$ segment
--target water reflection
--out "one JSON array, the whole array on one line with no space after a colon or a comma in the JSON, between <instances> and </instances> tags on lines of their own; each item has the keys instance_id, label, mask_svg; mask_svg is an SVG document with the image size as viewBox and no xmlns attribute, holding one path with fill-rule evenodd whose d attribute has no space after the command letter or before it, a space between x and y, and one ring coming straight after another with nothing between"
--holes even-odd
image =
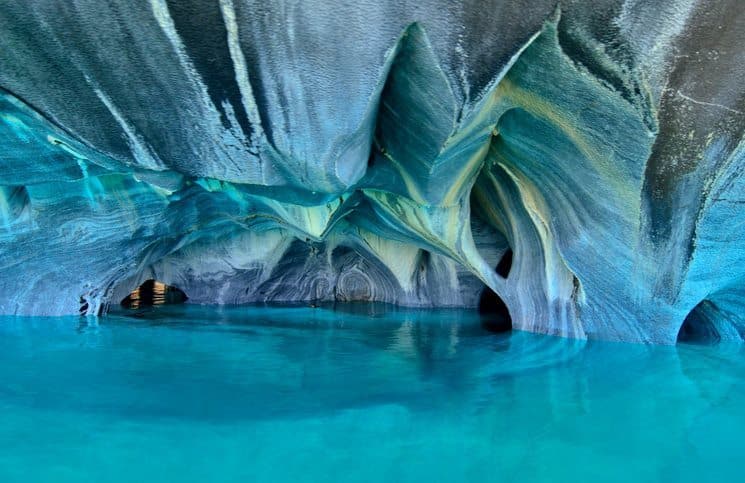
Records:
<instances>
[{"instance_id":1,"label":"water reflection","mask_svg":"<svg viewBox=\"0 0 745 483\"><path fill-rule=\"evenodd\" d=\"M497 411L517 419L538 431L548 426L561 426L576 418L616 411L618 416L601 419L607 423L630 417L653 424L676 418L689 418L712 406L721 406L742 396L743 347L719 348L690 346L664 347L579 341L524 333L492 334L482 328L480 316L466 311L412 311L387 307L350 305L342 309L290 307L239 307L215 309L194 306L161 308L137 318L118 316L101 319L4 319L0 327L0 377L28 390L5 396L4 403L154 417L173 417L222 420L275 417L299 417L389 401L417 411L434 410L456 403L471 411ZM75 404L57 396L73 392ZM488 420L497 426L508 423L495 417Z\"/></svg>"},{"instance_id":2,"label":"water reflection","mask_svg":"<svg viewBox=\"0 0 745 483\"><path fill-rule=\"evenodd\" d=\"M610 465L628 466L627 478L638 482L660 474L680 480L707 479L736 460L740 427L745 428L745 359L742 345L666 347L580 341L522 333L493 334L483 329L478 314L459 310L415 311L378 306L317 307L230 307L217 310L198 306L163 306L136 318L118 315L98 320L71 318L1 318L0 327L0 402L7 416L30 410L71 420L99 417L111 424L122 421L187 425L208 423L226 428L254 428L259 424L319 425L338 439L357 445L356 434L372 445L406 440L408 433L420 444L445 447L455 440L505 474L515 470L524 479L546 477L548 481L602 477L597 468ZM698 469L707 463L720 465L707 474ZM300 442L303 434L289 429ZM364 415L349 422L350 414ZM273 438L264 444L281 444Z\"/></svg>"}]
</instances>

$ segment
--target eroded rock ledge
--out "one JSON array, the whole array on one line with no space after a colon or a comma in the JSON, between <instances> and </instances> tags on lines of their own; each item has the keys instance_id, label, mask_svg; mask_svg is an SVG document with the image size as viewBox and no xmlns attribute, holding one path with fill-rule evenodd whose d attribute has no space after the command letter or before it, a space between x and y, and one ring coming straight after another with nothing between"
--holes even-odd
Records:
<instances>
[{"instance_id":1,"label":"eroded rock ledge","mask_svg":"<svg viewBox=\"0 0 745 483\"><path fill-rule=\"evenodd\" d=\"M745 159L743 139L745 14L736 1L613 2L477 2L467 6L435 1L410 8L394 2L308 2L301 5L231 0L122 2L66 1L15 2L0 0L0 40L0 314L100 314L146 279L154 278L184 290L192 302L225 304L265 301L375 300L413 306L475 306L485 285L499 294L510 310L515 328L567 336L673 343L686 320L685 335L704 332L713 338L741 340L745 334ZM509 250L513 263L506 278L494 270Z\"/></svg>"}]
</instances>

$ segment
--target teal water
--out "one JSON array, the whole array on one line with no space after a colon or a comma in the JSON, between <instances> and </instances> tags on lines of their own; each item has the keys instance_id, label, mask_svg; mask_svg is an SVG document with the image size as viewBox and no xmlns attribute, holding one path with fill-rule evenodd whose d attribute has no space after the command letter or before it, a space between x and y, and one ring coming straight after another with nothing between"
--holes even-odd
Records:
<instances>
[{"instance_id":1,"label":"teal water","mask_svg":"<svg viewBox=\"0 0 745 483\"><path fill-rule=\"evenodd\" d=\"M581 342L525 333L493 334L484 330L477 315L462 310L408 311L376 306L350 306L334 311L324 308L209 308L187 306L155 310L140 318L113 316L90 322L77 318L0 318L0 482L209 482L213 481L320 482L452 482L469 481L564 482L743 481L741 462L745 424L745 349L741 346L705 346L651 347L619 343Z\"/></svg>"}]
</instances>

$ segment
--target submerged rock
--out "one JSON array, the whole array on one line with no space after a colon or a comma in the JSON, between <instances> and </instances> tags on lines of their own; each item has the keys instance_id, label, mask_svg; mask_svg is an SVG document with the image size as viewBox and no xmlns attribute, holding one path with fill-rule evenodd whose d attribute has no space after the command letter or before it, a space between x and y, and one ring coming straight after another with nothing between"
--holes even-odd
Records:
<instances>
[{"instance_id":1,"label":"submerged rock","mask_svg":"<svg viewBox=\"0 0 745 483\"><path fill-rule=\"evenodd\" d=\"M149 278L177 287L196 303L375 300L413 306L476 306L486 286L507 305L513 328L568 336L673 343L686 319L709 326L683 333L738 340L745 336L745 160L743 134L745 123L745 13L736 0L651 2L625 1L492 1L461 4L439 0L407 5L396 2L272 2L224 0L125 2L0 0L0 261L0 314L100 314Z\"/></svg>"}]
</instances>

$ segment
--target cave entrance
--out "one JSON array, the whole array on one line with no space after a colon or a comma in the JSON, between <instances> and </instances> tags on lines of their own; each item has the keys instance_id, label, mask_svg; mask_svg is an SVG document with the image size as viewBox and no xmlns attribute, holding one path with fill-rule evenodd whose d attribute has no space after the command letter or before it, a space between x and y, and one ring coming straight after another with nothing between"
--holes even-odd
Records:
<instances>
[{"instance_id":1,"label":"cave entrance","mask_svg":"<svg viewBox=\"0 0 745 483\"><path fill-rule=\"evenodd\" d=\"M123 299L120 304L123 308L134 309L151 306L173 304L180 304L186 301L188 298L184 292L178 288L153 279L149 279L144 282Z\"/></svg>"},{"instance_id":2,"label":"cave entrance","mask_svg":"<svg viewBox=\"0 0 745 483\"><path fill-rule=\"evenodd\" d=\"M478 308L479 313L482 317L482 327L491 332L500 333L508 332L512 330L512 320L507 306L501 298L489 287L485 286L480 297Z\"/></svg>"},{"instance_id":3,"label":"cave entrance","mask_svg":"<svg viewBox=\"0 0 745 483\"><path fill-rule=\"evenodd\" d=\"M485 286L479 299L478 310L482 317L482 326L491 332L500 333L508 332L512 330L512 320L507 306L500 296L489 287ZM506 278L510 271L512 263L512 250L508 249L502 257L495 270L500 276Z\"/></svg>"},{"instance_id":4,"label":"cave entrance","mask_svg":"<svg viewBox=\"0 0 745 483\"><path fill-rule=\"evenodd\" d=\"M677 343L710 344L718 342L722 339L719 332L712 319L706 315L711 312L712 302L705 300L700 303L688 314L680 328L677 337Z\"/></svg>"}]
</instances>

